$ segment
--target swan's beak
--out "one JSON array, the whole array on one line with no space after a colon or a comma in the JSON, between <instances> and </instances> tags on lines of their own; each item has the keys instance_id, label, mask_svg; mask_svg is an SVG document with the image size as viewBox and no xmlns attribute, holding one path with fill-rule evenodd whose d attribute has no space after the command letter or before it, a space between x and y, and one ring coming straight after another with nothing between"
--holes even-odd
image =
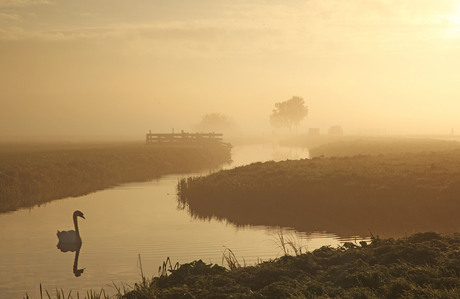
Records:
<instances>
[{"instance_id":1,"label":"swan's beak","mask_svg":"<svg viewBox=\"0 0 460 299\"><path fill-rule=\"evenodd\" d=\"M80 216L84 219L87 219L83 216L85 215Z\"/></svg>"}]
</instances>

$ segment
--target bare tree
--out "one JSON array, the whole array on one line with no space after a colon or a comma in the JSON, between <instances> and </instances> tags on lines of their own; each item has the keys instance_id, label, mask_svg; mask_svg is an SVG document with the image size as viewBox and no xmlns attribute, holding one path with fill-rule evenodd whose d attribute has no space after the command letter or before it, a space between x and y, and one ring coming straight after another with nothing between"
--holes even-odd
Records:
<instances>
[{"instance_id":1,"label":"bare tree","mask_svg":"<svg viewBox=\"0 0 460 299\"><path fill-rule=\"evenodd\" d=\"M302 120L307 116L308 112L308 107L306 106L303 97L294 96L290 99L282 102L275 103L275 108L270 116L271 125L277 128L284 127L288 127L290 131L293 125L297 128L298 124Z\"/></svg>"}]
</instances>

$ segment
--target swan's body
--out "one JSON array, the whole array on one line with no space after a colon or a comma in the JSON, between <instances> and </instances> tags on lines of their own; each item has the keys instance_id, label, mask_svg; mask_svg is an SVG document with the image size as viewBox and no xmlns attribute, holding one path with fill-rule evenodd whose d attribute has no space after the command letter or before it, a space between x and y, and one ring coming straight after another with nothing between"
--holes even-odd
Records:
<instances>
[{"instance_id":1,"label":"swan's body","mask_svg":"<svg viewBox=\"0 0 460 299\"><path fill-rule=\"evenodd\" d=\"M57 236L59 240L59 243L81 244L82 241L80 235L78 225L77 217L82 217L84 220L85 218L82 212L77 210L73 214L73 219L75 230L65 231L57 231Z\"/></svg>"}]
</instances>

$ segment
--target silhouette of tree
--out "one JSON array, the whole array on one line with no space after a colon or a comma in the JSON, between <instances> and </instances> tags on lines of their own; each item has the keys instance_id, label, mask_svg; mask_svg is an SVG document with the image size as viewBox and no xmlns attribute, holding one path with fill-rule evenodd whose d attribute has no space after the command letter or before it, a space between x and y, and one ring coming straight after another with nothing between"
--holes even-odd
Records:
<instances>
[{"instance_id":1,"label":"silhouette of tree","mask_svg":"<svg viewBox=\"0 0 460 299\"><path fill-rule=\"evenodd\" d=\"M197 129L201 131L227 132L230 131L234 130L236 126L235 126L234 122L224 115L219 113L211 113L204 115L201 120L196 126Z\"/></svg>"},{"instance_id":2,"label":"silhouette of tree","mask_svg":"<svg viewBox=\"0 0 460 299\"><path fill-rule=\"evenodd\" d=\"M305 104L304 99L301 97L294 96L290 99L282 102L275 103L275 108L270 116L271 125L277 128L288 127L290 131L293 125L297 128L298 124L302 120L307 116L308 112L308 108Z\"/></svg>"}]
</instances>

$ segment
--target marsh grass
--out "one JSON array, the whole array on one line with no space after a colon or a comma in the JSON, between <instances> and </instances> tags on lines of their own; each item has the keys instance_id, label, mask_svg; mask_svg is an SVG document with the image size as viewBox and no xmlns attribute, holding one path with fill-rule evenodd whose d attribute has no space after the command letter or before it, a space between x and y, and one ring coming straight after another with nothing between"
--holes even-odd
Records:
<instances>
[{"instance_id":1,"label":"marsh grass","mask_svg":"<svg viewBox=\"0 0 460 299\"><path fill-rule=\"evenodd\" d=\"M173 270L177 270L180 266L179 262L176 262L173 267L171 261L169 257L169 255L166 259L158 269L158 276L168 276L168 272L172 272Z\"/></svg>"},{"instance_id":2,"label":"marsh grass","mask_svg":"<svg viewBox=\"0 0 460 299\"><path fill-rule=\"evenodd\" d=\"M29 207L41 204L51 200L72 196L79 196L123 183L149 180L169 173L185 173L215 167L230 160L230 149L223 147L160 147L134 143L109 144L95 145L91 144L70 146L25 144L21 145L10 145L0 144L0 212L10 211L23 207Z\"/></svg>"},{"instance_id":3,"label":"marsh grass","mask_svg":"<svg viewBox=\"0 0 460 299\"><path fill-rule=\"evenodd\" d=\"M281 230L277 233L277 237L275 240L276 245L281 249L285 256L286 255L291 255L291 251L296 256L300 255L306 252L308 249L307 245L303 245L302 243L302 239L298 237L295 233L290 233L287 237Z\"/></svg>"},{"instance_id":4,"label":"marsh grass","mask_svg":"<svg viewBox=\"0 0 460 299\"><path fill-rule=\"evenodd\" d=\"M46 289L45 290L40 282L39 293L40 291L40 299L81 299L121 299L134 290L147 290L150 285L150 280L145 277L142 265L142 262L140 254L138 256L138 267L140 272L141 280L139 283L135 283L133 288L122 283L120 287L112 281L112 286L116 292L115 294L111 295L106 292L104 288L102 288L98 291L94 290L88 290L81 295L80 292L71 290L67 292L62 288L57 288L51 292ZM22 299L32 299L27 293Z\"/></svg>"},{"instance_id":5,"label":"marsh grass","mask_svg":"<svg viewBox=\"0 0 460 299\"><path fill-rule=\"evenodd\" d=\"M451 233L459 230L460 206L460 150L453 151L391 154L377 156L361 155L350 157L336 157L256 163L228 170L224 170L205 176L184 178L178 184L178 197L179 205L188 210L193 217L204 219L217 218L239 225L263 225L291 227L299 231L329 231L344 237L360 235L366 236L369 229L381 235L403 236L404 234L430 230Z\"/></svg>"},{"instance_id":6,"label":"marsh grass","mask_svg":"<svg viewBox=\"0 0 460 299\"><path fill-rule=\"evenodd\" d=\"M140 270L141 282L141 287L146 287L147 283L147 279L146 278L144 275L142 264L141 256L142 255L138 254L138 266Z\"/></svg>"},{"instance_id":7,"label":"marsh grass","mask_svg":"<svg viewBox=\"0 0 460 299\"><path fill-rule=\"evenodd\" d=\"M452 136L435 136L431 137L399 136L328 136L326 135L314 137L314 136L301 135L279 141L281 146L301 147L308 147L310 155L310 157L352 156L359 155L382 155L400 153L410 153L431 152L448 151L460 149L460 142L453 140L449 140ZM444 137L443 141L438 137Z\"/></svg>"},{"instance_id":8,"label":"marsh grass","mask_svg":"<svg viewBox=\"0 0 460 299\"><path fill-rule=\"evenodd\" d=\"M225 248L222 254L222 259L221 264L224 265L224 260L225 262L225 263L230 270L234 270L238 269L242 267L236 256L232 250L230 248L226 247ZM247 266L246 265L246 263L244 259L243 260L243 267Z\"/></svg>"},{"instance_id":9,"label":"marsh grass","mask_svg":"<svg viewBox=\"0 0 460 299\"><path fill-rule=\"evenodd\" d=\"M117 295L111 296L108 295L103 288L99 291L88 290L85 294L81 296L79 292L72 294L72 290L65 292L62 288L60 289L56 288L55 291L50 293L49 291L45 289L45 297L43 293L42 284L40 284L40 299L74 299L74 298L78 299L82 298L83 299L111 299L122 298L122 294L119 291ZM27 293L23 299L31 299ZM126 290L125 294L130 291Z\"/></svg>"},{"instance_id":10,"label":"marsh grass","mask_svg":"<svg viewBox=\"0 0 460 299\"><path fill-rule=\"evenodd\" d=\"M324 246L311 252L306 252L296 255L285 255L278 258L251 266L232 266L227 268L218 265L206 264L200 260L184 264L167 276L154 277L145 290L133 290L123 298L459 298L460 294L460 234L445 236L430 232L426 232L399 239L382 239L378 237L373 238L370 243L363 242L359 244L348 242L335 248ZM232 250L225 250L232 265L238 265ZM283 236L284 243L289 247L287 238Z\"/></svg>"},{"instance_id":11,"label":"marsh grass","mask_svg":"<svg viewBox=\"0 0 460 299\"><path fill-rule=\"evenodd\" d=\"M327 143L311 149L309 151L311 157L334 157L332 156L338 157L362 155L384 155L402 153L442 152L445 151L460 150L460 142L449 140L442 140L430 138L378 137L371 138L355 137L351 137L349 138L342 138L336 139L336 142Z\"/></svg>"}]
</instances>

